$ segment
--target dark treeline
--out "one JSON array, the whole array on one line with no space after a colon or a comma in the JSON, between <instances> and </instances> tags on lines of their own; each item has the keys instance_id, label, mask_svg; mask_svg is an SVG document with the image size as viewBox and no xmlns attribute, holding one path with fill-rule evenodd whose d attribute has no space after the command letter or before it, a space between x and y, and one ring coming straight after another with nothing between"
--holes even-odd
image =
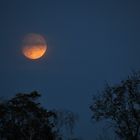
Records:
<instances>
[{"instance_id":1,"label":"dark treeline","mask_svg":"<svg viewBox=\"0 0 140 140\"><path fill-rule=\"evenodd\" d=\"M68 111L62 111L48 110L41 106L42 105L38 102L38 98L42 95L35 91L27 94L22 93L16 94L16 96L6 101L1 99L0 104L0 140L78 140L78 138L70 137L65 137L61 130L68 128L70 134L72 134L74 125L76 121L76 117L72 112ZM131 74L126 80L121 81L119 85L111 86L107 85L100 95L93 96L93 102L89 109L92 111L92 120L97 121L105 120L109 120L114 131L114 132L119 140L140 140L140 72ZM101 135L102 136L97 138L105 140L108 139ZM97 139L95 138L91 138L92 140Z\"/></svg>"}]
</instances>

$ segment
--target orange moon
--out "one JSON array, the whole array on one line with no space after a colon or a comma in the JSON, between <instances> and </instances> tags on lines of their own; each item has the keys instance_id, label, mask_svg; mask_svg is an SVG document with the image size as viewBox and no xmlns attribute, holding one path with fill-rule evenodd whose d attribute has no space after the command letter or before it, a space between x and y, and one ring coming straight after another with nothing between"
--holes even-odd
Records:
<instances>
[{"instance_id":1,"label":"orange moon","mask_svg":"<svg viewBox=\"0 0 140 140\"><path fill-rule=\"evenodd\" d=\"M42 38L44 37L38 34L33 34L35 33L26 35L24 39L23 40L22 51L24 55L26 58L34 60L37 59L41 58L46 52L47 50L47 44L44 38Z\"/></svg>"}]
</instances>

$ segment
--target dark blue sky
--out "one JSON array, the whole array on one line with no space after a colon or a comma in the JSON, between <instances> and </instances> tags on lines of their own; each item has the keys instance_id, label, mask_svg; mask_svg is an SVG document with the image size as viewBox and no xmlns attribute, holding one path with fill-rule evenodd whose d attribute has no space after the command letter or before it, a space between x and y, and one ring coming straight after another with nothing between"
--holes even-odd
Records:
<instances>
[{"instance_id":1,"label":"dark blue sky","mask_svg":"<svg viewBox=\"0 0 140 140\"><path fill-rule=\"evenodd\" d=\"M42 95L42 101L45 106L49 108L68 109L80 115L79 123L77 125L76 135L81 137L86 140L90 140L97 136L100 131L98 124L94 125L90 122L91 113L89 107L92 101L92 95L97 93L97 91L103 89L106 80L107 81L112 84L118 83L122 79L126 77L132 70L140 70L140 0L43 0L10 0L12 1L1 0L0 3L0 87L1 91L0 96L6 97L10 97L14 95L18 92L29 92L35 90L39 91ZM31 61L25 58L24 57L21 52L21 42L24 35L29 33L38 33L43 35L46 37L48 44L48 52L42 59L35 61Z\"/></svg>"}]
</instances>

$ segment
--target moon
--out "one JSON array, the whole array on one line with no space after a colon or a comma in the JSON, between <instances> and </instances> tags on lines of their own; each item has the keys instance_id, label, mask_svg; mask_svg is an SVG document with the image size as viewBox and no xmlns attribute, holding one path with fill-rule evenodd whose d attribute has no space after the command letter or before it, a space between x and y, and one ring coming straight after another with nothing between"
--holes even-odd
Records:
<instances>
[{"instance_id":1,"label":"moon","mask_svg":"<svg viewBox=\"0 0 140 140\"><path fill-rule=\"evenodd\" d=\"M32 34L28 34L24 37L22 45L22 52L25 57L29 59L36 60L34 59L38 59L42 57L43 57L47 50L47 44L43 36L39 35L40 34L30 33Z\"/></svg>"}]
</instances>

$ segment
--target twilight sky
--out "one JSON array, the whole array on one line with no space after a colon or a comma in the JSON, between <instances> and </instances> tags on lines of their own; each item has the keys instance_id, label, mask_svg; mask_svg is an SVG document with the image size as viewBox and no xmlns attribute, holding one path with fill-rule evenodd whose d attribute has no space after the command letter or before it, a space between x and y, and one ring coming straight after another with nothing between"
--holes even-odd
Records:
<instances>
[{"instance_id":1,"label":"twilight sky","mask_svg":"<svg viewBox=\"0 0 140 140\"><path fill-rule=\"evenodd\" d=\"M92 95L102 90L106 82L113 84L117 83L124 78L133 70L140 70L140 0L13 0L9 1L5 0L0 0L0 91L1 89L0 96L2 97L9 98L19 92L30 92L37 89L42 95L42 102L46 108L67 109L72 111L78 114L80 118L75 131L76 135L81 137L85 140L92 140L99 134L101 129L98 124L93 125L90 120L91 114L89 107L92 101ZM29 60L24 57L21 52L21 43L24 35L29 33L38 33L44 35L48 43L48 53L41 59L34 61Z\"/></svg>"}]
</instances>

